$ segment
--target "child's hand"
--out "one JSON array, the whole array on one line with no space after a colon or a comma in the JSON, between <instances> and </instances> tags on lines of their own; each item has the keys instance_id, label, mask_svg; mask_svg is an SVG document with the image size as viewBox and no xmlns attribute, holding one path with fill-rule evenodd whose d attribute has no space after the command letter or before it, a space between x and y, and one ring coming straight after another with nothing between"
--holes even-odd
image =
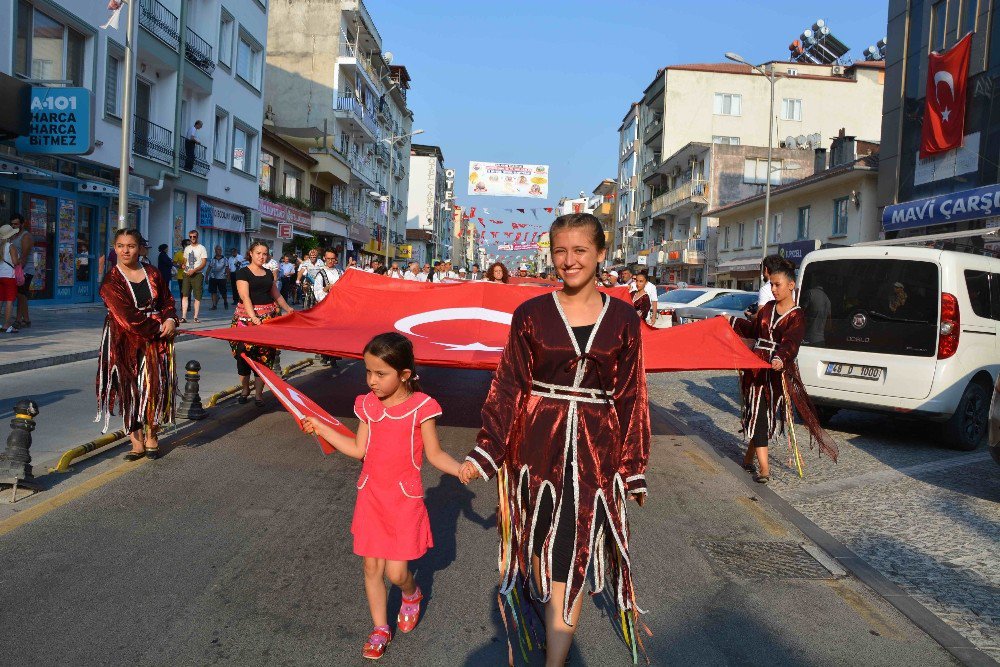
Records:
<instances>
[{"instance_id":1,"label":"child's hand","mask_svg":"<svg viewBox=\"0 0 1000 667\"><path fill-rule=\"evenodd\" d=\"M464 484L468 484L469 482L480 478L480 474L474 465L471 462L467 461L462 464L459 474L460 481Z\"/></svg>"},{"instance_id":2,"label":"child's hand","mask_svg":"<svg viewBox=\"0 0 1000 667\"><path fill-rule=\"evenodd\" d=\"M772 360L772 369L775 371L783 371L783 361L777 357Z\"/></svg>"},{"instance_id":3,"label":"child's hand","mask_svg":"<svg viewBox=\"0 0 1000 667\"><path fill-rule=\"evenodd\" d=\"M300 425L301 429L304 433L314 435L316 432L316 427L309 417L304 417Z\"/></svg>"}]
</instances>

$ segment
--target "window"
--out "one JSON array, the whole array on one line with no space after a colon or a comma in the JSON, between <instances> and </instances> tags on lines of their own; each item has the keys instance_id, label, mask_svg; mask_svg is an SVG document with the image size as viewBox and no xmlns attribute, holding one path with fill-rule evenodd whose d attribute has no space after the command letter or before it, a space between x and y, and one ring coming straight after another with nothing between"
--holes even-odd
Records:
<instances>
[{"instance_id":1,"label":"window","mask_svg":"<svg viewBox=\"0 0 1000 667\"><path fill-rule=\"evenodd\" d=\"M258 178L260 188L276 196L277 171L276 167L278 162L277 157L266 151L262 150L260 154L260 168Z\"/></svg>"},{"instance_id":2,"label":"window","mask_svg":"<svg viewBox=\"0 0 1000 667\"><path fill-rule=\"evenodd\" d=\"M802 99L786 98L782 100L782 109L781 116L783 120L787 120L802 121Z\"/></svg>"},{"instance_id":3,"label":"window","mask_svg":"<svg viewBox=\"0 0 1000 667\"><path fill-rule=\"evenodd\" d=\"M753 247L759 247L762 245L763 235L763 226L764 218L759 218L754 221Z\"/></svg>"},{"instance_id":4,"label":"window","mask_svg":"<svg viewBox=\"0 0 1000 667\"><path fill-rule=\"evenodd\" d=\"M234 121L233 140L232 167L250 175L256 175L253 167L256 163L256 145L257 135L250 127Z\"/></svg>"},{"instance_id":5,"label":"window","mask_svg":"<svg viewBox=\"0 0 1000 667\"><path fill-rule=\"evenodd\" d=\"M975 31L978 12L978 0L961 0L962 4L960 9L958 33L956 38L961 38L967 33Z\"/></svg>"},{"instance_id":6,"label":"window","mask_svg":"<svg viewBox=\"0 0 1000 667\"><path fill-rule=\"evenodd\" d=\"M227 148L229 132L228 131L228 115L224 112L217 110L215 119L213 143L214 148L213 153L214 160L226 165Z\"/></svg>"},{"instance_id":7,"label":"window","mask_svg":"<svg viewBox=\"0 0 1000 667\"><path fill-rule=\"evenodd\" d=\"M719 115L730 115L737 116L741 115L741 95L737 94L723 93L715 93L714 100L714 114Z\"/></svg>"},{"instance_id":8,"label":"window","mask_svg":"<svg viewBox=\"0 0 1000 667\"><path fill-rule=\"evenodd\" d=\"M248 35L241 30L238 43L236 71L238 76L249 85L258 90L260 89L262 58L262 47Z\"/></svg>"},{"instance_id":9,"label":"window","mask_svg":"<svg viewBox=\"0 0 1000 667\"><path fill-rule=\"evenodd\" d=\"M740 138L733 136L728 136L714 135L712 138L712 142L717 144L740 145Z\"/></svg>"},{"instance_id":10,"label":"window","mask_svg":"<svg viewBox=\"0 0 1000 667\"><path fill-rule=\"evenodd\" d=\"M122 118L120 92L123 87L124 65L122 53L109 42L105 78L105 114L120 119Z\"/></svg>"},{"instance_id":11,"label":"window","mask_svg":"<svg viewBox=\"0 0 1000 667\"><path fill-rule=\"evenodd\" d=\"M847 234L848 224L848 196L834 201L834 215L832 236L842 236Z\"/></svg>"},{"instance_id":12,"label":"window","mask_svg":"<svg viewBox=\"0 0 1000 667\"><path fill-rule=\"evenodd\" d=\"M809 238L809 228L810 206L798 208L797 236L798 240L804 240Z\"/></svg>"},{"instance_id":13,"label":"window","mask_svg":"<svg viewBox=\"0 0 1000 667\"><path fill-rule=\"evenodd\" d=\"M45 80L70 80L74 86L83 86L86 36L39 11L27 2L21 0L18 4L17 33L15 51L14 72L26 78Z\"/></svg>"},{"instance_id":14,"label":"window","mask_svg":"<svg viewBox=\"0 0 1000 667\"><path fill-rule=\"evenodd\" d=\"M931 51L939 51L945 47L947 26L947 0L940 0L932 5L931 12L930 47Z\"/></svg>"},{"instance_id":15,"label":"window","mask_svg":"<svg viewBox=\"0 0 1000 667\"><path fill-rule=\"evenodd\" d=\"M738 223L737 243L737 247L741 249L744 245L745 235L745 223Z\"/></svg>"},{"instance_id":16,"label":"window","mask_svg":"<svg viewBox=\"0 0 1000 667\"><path fill-rule=\"evenodd\" d=\"M972 309L975 315L985 318L991 318L990 274L983 271L967 270L964 272L966 285Z\"/></svg>"},{"instance_id":17,"label":"window","mask_svg":"<svg viewBox=\"0 0 1000 667\"><path fill-rule=\"evenodd\" d=\"M296 199L298 199L302 193L302 180L303 172L296 168L286 164L284 169L283 190L284 196Z\"/></svg>"},{"instance_id":18,"label":"window","mask_svg":"<svg viewBox=\"0 0 1000 667\"><path fill-rule=\"evenodd\" d=\"M746 158L744 166L744 182L750 184L766 184L767 180L768 162L765 158ZM771 165L771 185L780 185L781 181L781 170L782 168L780 160L772 160Z\"/></svg>"},{"instance_id":19,"label":"window","mask_svg":"<svg viewBox=\"0 0 1000 667\"><path fill-rule=\"evenodd\" d=\"M314 185L310 185L310 194L309 201L312 206L317 209L326 209L327 193ZM398 195L394 194L394 198L398 199Z\"/></svg>"},{"instance_id":20,"label":"window","mask_svg":"<svg viewBox=\"0 0 1000 667\"><path fill-rule=\"evenodd\" d=\"M220 28L218 45L219 55L219 62L227 67L231 67L232 61L232 51L235 22L232 16L223 9L220 20Z\"/></svg>"},{"instance_id":21,"label":"window","mask_svg":"<svg viewBox=\"0 0 1000 667\"><path fill-rule=\"evenodd\" d=\"M771 215L770 236L770 244L777 244L781 242L782 222L782 213L776 213Z\"/></svg>"},{"instance_id":22,"label":"window","mask_svg":"<svg viewBox=\"0 0 1000 667\"><path fill-rule=\"evenodd\" d=\"M728 250L730 247L730 235L731 227L727 225L724 229L723 242L723 249Z\"/></svg>"}]
</instances>

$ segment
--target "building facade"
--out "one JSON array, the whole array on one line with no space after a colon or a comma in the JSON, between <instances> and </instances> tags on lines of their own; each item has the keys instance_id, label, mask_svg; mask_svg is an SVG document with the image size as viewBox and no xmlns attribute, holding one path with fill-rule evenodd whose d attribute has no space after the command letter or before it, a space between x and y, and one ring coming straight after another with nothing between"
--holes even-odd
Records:
<instances>
[{"instance_id":1,"label":"building facade","mask_svg":"<svg viewBox=\"0 0 1000 667\"><path fill-rule=\"evenodd\" d=\"M412 246L412 258L422 264L438 260L450 259L458 261L453 255L453 246L456 228L452 203L448 196L448 180L442 152L438 146L412 144L410 148L410 163L407 210L409 217L406 224L408 244Z\"/></svg>"},{"instance_id":2,"label":"building facade","mask_svg":"<svg viewBox=\"0 0 1000 667\"><path fill-rule=\"evenodd\" d=\"M391 54L384 51L380 34L362 0L321 0L305 3L288 0L271 0L266 95L269 113L276 126L289 129L348 164L350 181L333 187L328 208L343 213L342 222L348 222L351 250L364 264L375 258L404 259L405 231L412 113L406 103L411 80L405 67L393 63Z\"/></svg>"},{"instance_id":3,"label":"building facade","mask_svg":"<svg viewBox=\"0 0 1000 667\"><path fill-rule=\"evenodd\" d=\"M82 87L88 89L95 130L93 151L85 155L40 154L4 146L0 153L12 178L0 175L0 219L16 211L25 214L36 240L35 263L39 268L31 286L31 299L49 302L86 302L96 300L100 277L97 266L110 245L110 236L117 223L118 174L123 118L130 113L132 121L128 225L138 227L154 248L162 242L176 250L189 229L201 228L203 243L245 247L246 220L257 205L256 169L262 110L263 49L266 43L267 5L261 0L206 0L194 3L177 0L143 0L136 8L133 108L123 109L126 10L122 12L120 29L100 29L110 14L104 5L78 0L17 0L0 8L0 34L8 35L12 49L0 50L0 71L42 88ZM190 144L186 141L196 120L204 123ZM217 122L219 109L225 109L224 123Z\"/></svg>"},{"instance_id":4,"label":"building facade","mask_svg":"<svg viewBox=\"0 0 1000 667\"><path fill-rule=\"evenodd\" d=\"M883 209L882 232L886 239L947 235L949 245L977 250L983 249L981 230L998 226L998 208L976 206L974 202L992 200L1000 195L1000 169L997 158L1000 153L1000 104L995 93L1000 83L1000 4L995 0L968 0L964 2L889 1L888 43L885 60L887 85L884 106L878 200ZM926 99L929 52L950 49L967 33L972 32L966 89L963 146L922 159L919 154ZM946 197L930 210L924 208L924 199L932 197ZM1000 243L986 241L986 249L1000 252ZM955 215L956 204L969 210ZM940 97L947 97L947 88L941 84ZM921 210L928 210L930 215L916 215Z\"/></svg>"},{"instance_id":5,"label":"building facade","mask_svg":"<svg viewBox=\"0 0 1000 667\"><path fill-rule=\"evenodd\" d=\"M639 170L638 119L640 103L632 103L618 130L619 136L619 150L615 223L614 243L610 249L609 260L615 264L622 264L627 257L633 257L636 251L634 244L641 244L641 239L635 238L638 227L638 206L640 194L638 176Z\"/></svg>"}]
</instances>

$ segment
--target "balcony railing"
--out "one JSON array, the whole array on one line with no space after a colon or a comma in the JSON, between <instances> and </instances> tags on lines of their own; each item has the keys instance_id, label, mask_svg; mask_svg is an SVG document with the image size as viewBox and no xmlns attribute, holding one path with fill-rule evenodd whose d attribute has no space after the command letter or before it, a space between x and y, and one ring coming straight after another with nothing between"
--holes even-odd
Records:
<instances>
[{"instance_id":1,"label":"balcony railing","mask_svg":"<svg viewBox=\"0 0 1000 667\"><path fill-rule=\"evenodd\" d=\"M205 146L200 144L194 144L193 158L188 158L186 151L182 167L186 171L193 173L200 176L207 177L210 169L210 164L207 157L207 150Z\"/></svg>"},{"instance_id":2,"label":"balcony railing","mask_svg":"<svg viewBox=\"0 0 1000 667\"><path fill-rule=\"evenodd\" d=\"M163 5L156 0L139 0L139 24L176 51L179 47L179 19Z\"/></svg>"},{"instance_id":3,"label":"balcony railing","mask_svg":"<svg viewBox=\"0 0 1000 667\"><path fill-rule=\"evenodd\" d=\"M706 239L688 239L682 240L668 241L662 244L661 249L664 253L664 264L673 265L678 265L682 264L695 265L704 264L705 260L706 243Z\"/></svg>"},{"instance_id":4,"label":"balcony railing","mask_svg":"<svg viewBox=\"0 0 1000 667\"><path fill-rule=\"evenodd\" d=\"M709 185L707 181L703 180L691 180L657 197L653 202L653 208L654 212L658 212L663 211L684 200L694 198L707 200L709 193Z\"/></svg>"},{"instance_id":5,"label":"balcony railing","mask_svg":"<svg viewBox=\"0 0 1000 667\"><path fill-rule=\"evenodd\" d=\"M641 172L644 177L649 174L653 172L657 167L659 163L659 159L655 157L647 161L643 166Z\"/></svg>"},{"instance_id":6,"label":"balcony railing","mask_svg":"<svg viewBox=\"0 0 1000 667\"><path fill-rule=\"evenodd\" d=\"M643 132L644 136L648 136L654 133L659 130L662 126L662 119L659 115L655 115L645 124Z\"/></svg>"},{"instance_id":7,"label":"balcony railing","mask_svg":"<svg viewBox=\"0 0 1000 667\"><path fill-rule=\"evenodd\" d=\"M216 65L213 56L213 47L190 28L186 28L186 35L185 54L188 61L209 76L212 76Z\"/></svg>"},{"instance_id":8,"label":"balcony railing","mask_svg":"<svg viewBox=\"0 0 1000 667\"><path fill-rule=\"evenodd\" d=\"M168 129L136 115L134 121L134 130L133 149L136 154L170 164L174 157L173 133Z\"/></svg>"},{"instance_id":9,"label":"balcony railing","mask_svg":"<svg viewBox=\"0 0 1000 667\"><path fill-rule=\"evenodd\" d=\"M343 95L338 97L337 110L351 112L356 119L369 130L376 139L381 138L381 133L378 127L378 123L374 116L353 96L349 95Z\"/></svg>"},{"instance_id":10,"label":"balcony railing","mask_svg":"<svg viewBox=\"0 0 1000 667\"><path fill-rule=\"evenodd\" d=\"M376 148L376 155L377 159L383 162L387 162L389 158L389 150L385 144L380 142Z\"/></svg>"},{"instance_id":11,"label":"balcony railing","mask_svg":"<svg viewBox=\"0 0 1000 667\"><path fill-rule=\"evenodd\" d=\"M356 48L356 46L348 41L341 40L340 45L340 56L350 58L354 58L368 76L371 84L376 85L380 82L380 78L376 73L368 58Z\"/></svg>"}]
</instances>

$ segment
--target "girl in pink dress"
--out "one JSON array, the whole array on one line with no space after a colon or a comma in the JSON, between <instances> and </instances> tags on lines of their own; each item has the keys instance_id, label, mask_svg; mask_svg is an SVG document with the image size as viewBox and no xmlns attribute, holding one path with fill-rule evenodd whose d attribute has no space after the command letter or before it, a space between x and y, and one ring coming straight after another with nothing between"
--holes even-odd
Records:
<instances>
[{"instance_id":1,"label":"girl in pink dress","mask_svg":"<svg viewBox=\"0 0 1000 667\"><path fill-rule=\"evenodd\" d=\"M358 495L352 526L355 553L363 557L365 586L374 626L363 648L363 656L370 659L380 659L392 637L387 618L385 576L402 590L402 603L397 620L398 630L406 634L414 628L419 618L422 595L408 566L408 561L419 558L433 545L427 510L424 502L420 470L423 457L442 472L458 476L461 465L441 448L434 423L443 411L434 399L419 391L411 341L400 334L393 332L377 335L364 348L364 360L370 393L356 398L354 410L360 421L355 439L342 435L325 425L305 418L302 423L303 432L318 435L345 454L364 461L357 483Z\"/></svg>"}]
</instances>

